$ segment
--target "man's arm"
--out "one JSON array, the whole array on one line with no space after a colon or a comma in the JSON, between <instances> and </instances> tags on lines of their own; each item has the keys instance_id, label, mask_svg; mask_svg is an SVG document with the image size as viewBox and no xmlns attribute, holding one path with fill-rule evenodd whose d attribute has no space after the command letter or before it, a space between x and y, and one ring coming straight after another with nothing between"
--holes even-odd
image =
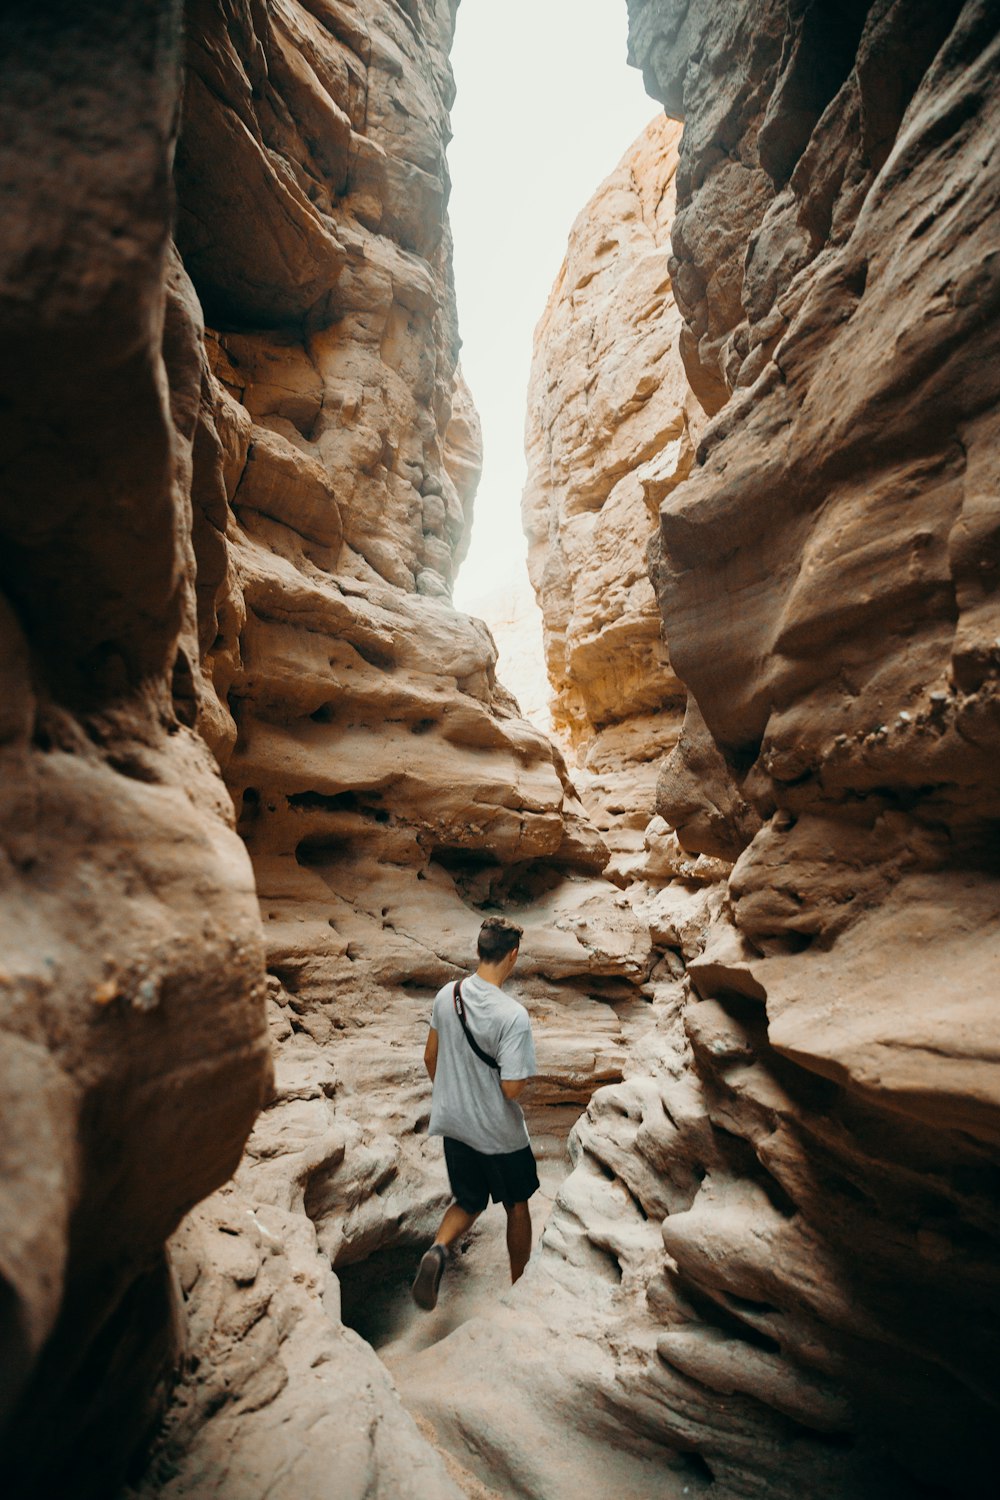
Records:
<instances>
[{"instance_id":1,"label":"man's arm","mask_svg":"<svg viewBox=\"0 0 1000 1500\"><path fill-rule=\"evenodd\" d=\"M424 1062L428 1075L433 1083L435 1077L438 1054L438 1032L432 1027L429 1031L424 1053Z\"/></svg>"},{"instance_id":2,"label":"man's arm","mask_svg":"<svg viewBox=\"0 0 1000 1500\"><path fill-rule=\"evenodd\" d=\"M513 1101L517 1099L536 1072L536 1060L530 1023L523 1009L519 1020L509 1028L501 1039L497 1054L501 1067L500 1086L505 1099ZM504 1074L514 1074L506 1078Z\"/></svg>"}]
</instances>

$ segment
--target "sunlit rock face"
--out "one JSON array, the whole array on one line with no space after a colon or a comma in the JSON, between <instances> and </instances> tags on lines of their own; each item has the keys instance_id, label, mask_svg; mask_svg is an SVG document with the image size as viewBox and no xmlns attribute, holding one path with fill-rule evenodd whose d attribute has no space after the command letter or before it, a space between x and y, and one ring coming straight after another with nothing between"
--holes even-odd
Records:
<instances>
[{"instance_id":1,"label":"sunlit rock face","mask_svg":"<svg viewBox=\"0 0 1000 1500\"><path fill-rule=\"evenodd\" d=\"M3 1167L0 1317L5 1479L24 1496L112 1493L154 1419L181 1350L184 1374L136 1495L302 1495L455 1497L455 1483L398 1403L372 1352L340 1324L334 1270L425 1233L445 1197L419 1058L431 992L467 964L484 907L511 910L526 926L523 986L539 1035L538 1115L587 1106L544 1245L512 1299L399 1372L407 1397L492 1488L557 1500L596 1494L703 1493L842 1500L991 1493L996 1469L996 883L995 364L995 18L981 6L633 3L632 48L653 90L684 123L675 220L625 172L608 192L612 245L583 226L569 297L550 308L554 338L603 352L553 361L537 526L562 559L543 585L565 728L589 754L634 722L642 752L612 750L639 803L688 693L684 730L659 782L660 840L643 840L643 877L665 883L643 914L599 876L608 851L584 818L560 759L496 684L490 635L447 604L479 465L475 415L459 381L444 206L451 6L386 0L189 4L163 5L88 6L79 22L4 17L4 173L23 214L5 219L0 289L7 472L2 504ZM276 1046L275 1083L234 1181L191 1214L162 1254L180 1216L231 1172L268 1083L265 1014ZM677 880L672 827L689 860L738 861L728 888ZM662 500L657 574L669 669L638 554ZM716 415L692 460L677 348L700 405ZM671 180L670 147L653 132L639 156Z\"/></svg>"},{"instance_id":2,"label":"sunlit rock face","mask_svg":"<svg viewBox=\"0 0 1000 1500\"><path fill-rule=\"evenodd\" d=\"M772 1495L774 1465L812 1477L810 1493L980 1493L995 1472L998 1081L996 993L1000 940L998 863L998 510L996 493L998 306L996 139L999 125L997 8L984 4L846 6L632 2L632 49L650 88L684 124L670 274L686 326L682 347L692 387L717 416L704 434L690 479L664 501L655 574L672 661L697 705L661 784L659 807L690 849L740 856L731 880L732 926L715 934L684 1019L718 1151L726 1141L727 1172L711 1170L686 1211L665 1219L664 1333L644 1381L668 1437L698 1447L721 1481Z\"/></svg>"},{"instance_id":3,"label":"sunlit rock face","mask_svg":"<svg viewBox=\"0 0 1000 1500\"><path fill-rule=\"evenodd\" d=\"M252 233L236 202L231 233L182 246L203 300L226 325L206 338L230 509L228 527L234 606L211 650L232 719L218 749L255 868L271 973L290 1046L331 1050L352 1076L359 1122L371 1134L393 1041L414 1094L405 1109L411 1134L427 1103L416 1063L429 992L468 964L484 906L523 910L528 937L523 970L540 980L642 979L647 954L628 918L588 939L609 888L597 878L607 857L546 738L522 720L494 673L495 647L482 623L453 611L448 598L454 565L464 551L479 465L478 423L466 392L456 384L457 343L444 201L451 7L413 19L408 6L371 5L366 42L341 19L295 15L296 78L307 65L352 117L352 134L317 158L305 105L282 71L288 17L283 10L240 44L238 27L191 40L189 70L200 77L207 56L228 59L222 93L238 94L262 50L284 102L254 115L262 140L287 161L275 179L302 178L325 242L327 287L295 290L275 266L272 303L261 292L262 271L245 290L240 247ZM197 225L204 182L230 176L214 160L232 120L229 108L204 120L196 103L183 120L178 155L179 226ZM251 228L255 242L286 233L285 197L271 184L282 211ZM384 1148L403 1172L394 1089ZM387 1218L383 1202L369 1206L374 1223ZM290 329L292 293L303 334ZM330 1250L337 1261L343 1242L331 1230Z\"/></svg>"},{"instance_id":4,"label":"sunlit rock face","mask_svg":"<svg viewBox=\"0 0 1000 1500\"><path fill-rule=\"evenodd\" d=\"M536 334L527 426L529 473L523 507L532 575L543 614L553 710L561 737L577 760L573 779L613 853L609 868L648 935L655 960L640 1003L622 1007L626 1043L622 1081L597 1091L569 1138L573 1169L560 1189L538 1253L509 1305L470 1323L440 1346L392 1363L407 1404L424 1416L453 1454L473 1454L477 1478L547 1500L569 1500L581 1494L682 1494L704 1482L704 1473L650 1421L633 1378L653 1361L660 1326L649 1310L663 1273L663 1216L690 1203L698 1184L696 1155L711 1146L711 1133L682 1022L687 970L703 957L706 933L723 908L728 862L686 852L654 808L658 767L679 739L685 691L671 669L645 558L661 498L682 481L693 463L695 433L704 416L690 391L678 350L680 319L673 302L668 266L679 126L659 117L633 145L579 215L570 234L567 256Z\"/></svg>"},{"instance_id":5,"label":"sunlit rock face","mask_svg":"<svg viewBox=\"0 0 1000 1500\"><path fill-rule=\"evenodd\" d=\"M575 777L584 802L612 851L611 871L622 881L643 872L651 845L663 854L666 832L654 809L657 768L677 742L684 709L684 688L672 670L647 565L647 546L655 529L659 503L689 472L701 411L689 388L678 346L682 322L675 306L668 267L680 127L661 115L640 136L582 210L571 230L565 259L535 334L526 431L528 475L522 502L531 577L542 612L553 724L576 764Z\"/></svg>"}]
</instances>

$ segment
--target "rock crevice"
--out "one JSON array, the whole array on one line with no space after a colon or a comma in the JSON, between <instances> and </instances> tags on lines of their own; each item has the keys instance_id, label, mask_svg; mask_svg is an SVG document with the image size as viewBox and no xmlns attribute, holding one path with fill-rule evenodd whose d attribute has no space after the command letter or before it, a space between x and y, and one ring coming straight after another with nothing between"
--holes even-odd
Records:
<instances>
[{"instance_id":1,"label":"rock crevice","mask_svg":"<svg viewBox=\"0 0 1000 1500\"><path fill-rule=\"evenodd\" d=\"M326 1493L451 1498L483 1484L537 1497L706 1493L833 1500L984 1493L996 1471L997 855L996 253L997 17L987 0L817 6L798 1L628 0L632 56L669 114L636 142L578 220L535 345L525 514L562 752L518 715L487 628L450 607L480 466L477 417L461 378L445 204L453 4L389 0L202 0L101 4L56 25L45 6L0 20L0 164L12 211L0 247L2 798L0 1409L11 1493L152 1497ZM424 1242L445 1198L419 1057L432 993L467 965L483 913L502 908L525 926L521 987L539 1038L532 1125L550 1164L568 1139L572 1166L525 1279L497 1308L387 1371L340 1315L375 1269Z\"/></svg>"},{"instance_id":2,"label":"rock crevice","mask_svg":"<svg viewBox=\"0 0 1000 1500\"><path fill-rule=\"evenodd\" d=\"M559 756L497 682L490 632L450 606L451 579L467 545L480 459L478 417L461 379L445 200L453 6L379 0L165 4L95 8L56 37L45 13L4 18L5 175L22 208L4 236L0 318L6 353L3 417L11 459L3 504L4 770L4 1107L3 1390L8 1472L16 1492L106 1495L128 1474L136 1494L185 1495L255 1486L295 1496L321 1488L335 1463L345 1494L457 1494L445 1467L401 1408L374 1354L340 1323L335 1268L420 1241L442 1204L445 1177L426 1137L428 1087L419 1062L432 993L467 965L484 909L516 909L528 932L525 964L545 1071L538 1107L559 1140L567 1111L621 1071L621 1025L613 1006L650 968L648 935L600 874L608 853L580 806ZM154 1426L158 1432L146 1475L137 1472Z\"/></svg>"},{"instance_id":3,"label":"rock crevice","mask_svg":"<svg viewBox=\"0 0 1000 1500\"><path fill-rule=\"evenodd\" d=\"M692 459L662 494L650 568L683 714L659 770L654 806L674 857L616 860L620 874L660 888L636 905L665 949L646 1028L631 1032L623 1082L596 1094L571 1137L576 1167L558 1197L532 1277L490 1339L492 1366L506 1369L526 1407L600 1408L605 1442L630 1448L615 1485L628 1488L651 1453L666 1492L841 1497L979 1493L995 1471L997 1386L987 1351L996 1305L994 984L998 936L995 860L985 853L995 830L995 507L986 478L996 419L994 256L995 178L982 170L996 136L996 15L984 4L819 7L630 0L631 49L651 92L683 126L667 269L683 324L673 334L692 391L711 421L695 418ZM575 226L566 267L539 331L527 519L560 724L592 761L606 731L597 699L612 672L588 646L598 634L586 605L595 565L620 638L611 657L627 679L633 624L596 538L613 496L580 436L593 411L559 375L593 356L583 309L602 285L618 352L648 337L607 250L622 234L605 186ZM444 1359L414 1367L404 1388L453 1443L497 1428L486 1388L472 1382L472 1332L460 1331ZM528 1493L568 1496L595 1455L589 1433L576 1434L574 1454L519 1476ZM513 1352L531 1320L543 1327L548 1368L521 1371ZM682 900L676 849L726 883ZM614 481L624 487L657 461L639 444ZM447 1411L447 1380L470 1382L461 1425ZM566 347L546 365L555 329L568 329ZM626 794L616 803L627 821L642 804ZM620 433L637 421L622 401ZM677 465L665 433L655 445Z\"/></svg>"}]
</instances>

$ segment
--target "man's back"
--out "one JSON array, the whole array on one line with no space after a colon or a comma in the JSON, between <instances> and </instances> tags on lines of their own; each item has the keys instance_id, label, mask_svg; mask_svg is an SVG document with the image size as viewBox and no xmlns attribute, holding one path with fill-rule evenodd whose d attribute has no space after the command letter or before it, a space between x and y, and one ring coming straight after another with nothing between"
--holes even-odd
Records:
<instances>
[{"instance_id":1,"label":"man's back","mask_svg":"<svg viewBox=\"0 0 1000 1500\"><path fill-rule=\"evenodd\" d=\"M481 1049L500 1063L500 1074L479 1059L468 1042L454 1004L454 982L442 987L434 1001L431 1024L438 1037L438 1052L429 1133L456 1139L487 1155L518 1151L530 1143L520 1106L503 1095L499 1080L526 1079L534 1075L536 1063L529 1018L524 1006L475 973L460 982L468 1029Z\"/></svg>"},{"instance_id":2,"label":"man's back","mask_svg":"<svg viewBox=\"0 0 1000 1500\"><path fill-rule=\"evenodd\" d=\"M492 1202L502 1203L507 1217L507 1242L512 1284L523 1274L531 1252L532 1232L529 1200L539 1188L538 1171L517 1097L535 1072L535 1054L528 1015L523 1006L503 993L502 987L517 963L523 929L504 917L486 917L477 938L478 969L461 983L462 1015L458 1014L455 983L444 986L436 996L423 1059L434 1088L429 1133L443 1136L444 1157L453 1198L444 1215L434 1241L422 1258L411 1291L416 1304L427 1311L435 1307L449 1250Z\"/></svg>"}]
</instances>

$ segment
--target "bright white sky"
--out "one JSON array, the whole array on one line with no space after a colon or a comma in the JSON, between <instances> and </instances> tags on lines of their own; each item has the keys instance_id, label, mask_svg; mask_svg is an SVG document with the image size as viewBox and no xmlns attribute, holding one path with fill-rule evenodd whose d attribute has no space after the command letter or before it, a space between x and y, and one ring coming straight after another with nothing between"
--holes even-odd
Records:
<instances>
[{"instance_id":1,"label":"bright white sky","mask_svg":"<svg viewBox=\"0 0 1000 1500\"><path fill-rule=\"evenodd\" d=\"M639 72L627 65L627 0L461 0L452 59L458 90L452 117L453 140L448 153L453 186L450 205L464 373L481 416L486 463L476 505L472 545L455 587L456 606L482 616L487 597L523 589L526 545L521 529L520 498L524 481L523 428L533 332L561 264L571 224L597 187L660 107L645 94Z\"/></svg>"}]
</instances>

